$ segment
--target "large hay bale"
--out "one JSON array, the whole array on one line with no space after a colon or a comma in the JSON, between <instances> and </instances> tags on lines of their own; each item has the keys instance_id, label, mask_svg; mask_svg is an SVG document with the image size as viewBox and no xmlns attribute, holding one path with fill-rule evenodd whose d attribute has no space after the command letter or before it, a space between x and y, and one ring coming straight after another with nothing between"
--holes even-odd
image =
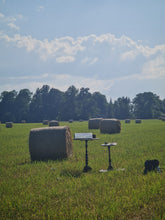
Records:
<instances>
[{"instance_id":1,"label":"large hay bale","mask_svg":"<svg viewBox=\"0 0 165 220\"><path fill-rule=\"evenodd\" d=\"M12 128L13 126L13 122L6 122L6 128Z\"/></svg>"},{"instance_id":2,"label":"large hay bale","mask_svg":"<svg viewBox=\"0 0 165 220\"><path fill-rule=\"evenodd\" d=\"M130 119L125 119L125 123L130 123Z\"/></svg>"},{"instance_id":3,"label":"large hay bale","mask_svg":"<svg viewBox=\"0 0 165 220\"><path fill-rule=\"evenodd\" d=\"M135 123L140 124L141 123L141 119L137 119L136 118Z\"/></svg>"},{"instance_id":4,"label":"large hay bale","mask_svg":"<svg viewBox=\"0 0 165 220\"><path fill-rule=\"evenodd\" d=\"M88 128L91 129L99 129L100 127L100 123L102 119L103 118L91 118L90 120L89 118L88 124Z\"/></svg>"},{"instance_id":5,"label":"large hay bale","mask_svg":"<svg viewBox=\"0 0 165 220\"><path fill-rule=\"evenodd\" d=\"M49 127L55 126L59 126L59 122L55 120L53 120L49 122Z\"/></svg>"},{"instance_id":6,"label":"large hay bale","mask_svg":"<svg viewBox=\"0 0 165 220\"><path fill-rule=\"evenodd\" d=\"M102 119L100 122L100 132L103 133L110 133L108 134L116 133L120 133L121 129L121 124L119 120L117 119Z\"/></svg>"},{"instance_id":7,"label":"large hay bale","mask_svg":"<svg viewBox=\"0 0 165 220\"><path fill-rule=\"evenodd\" d=\"M49 120L43 120L43 125L49 125Z\"/></svg>"},{"instance_id":8,"label":"large hay bale","mask_svg":"<svg viewBox=\"0 0 165 220\"><path fill-rule=\"evenodd\" d=\"M37 160L53 160L67 158L71 156L73 152L73 149L71 132L68 126L59 126L57 127L52 127L38 128L32 129L30 130L29 141L29 150L31 158L32 161Z\"/></svg>"}]
</instances>

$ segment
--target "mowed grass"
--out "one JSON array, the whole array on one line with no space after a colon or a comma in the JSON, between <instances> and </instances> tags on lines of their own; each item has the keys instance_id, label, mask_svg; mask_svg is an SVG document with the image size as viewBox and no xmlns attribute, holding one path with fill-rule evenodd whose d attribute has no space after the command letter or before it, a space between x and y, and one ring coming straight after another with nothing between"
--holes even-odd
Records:
<instances>
[{"instance_id":1,"label":"mowed grass","mask_svg":"<svg viewBox=\"0 0 165 220\"><path fill-rule=\"evenodd\" d=\"M88 141L88 152L89 164L92 168L92 172L82 173L85 163L85 142L73 140L73 157L67 160L58 161L36 162L31 163L28 144L29 138L29 133L31 128L43 127L43 124L14 124L13 128L6 128L4 124L0 124L0 219L102 219L165 219L165 170L161 173L153 172L143 175L144 165L145 160L150 159L158 159L160 162L160 167L165 168L165 122L157 120L143 120L141 124L137 124L132 120L130 124L126 124L121 120L121 134L100 134L100 130L88 130L88 122L77 122L69 123L60 122L60 125L69 125L74 138L74 133L81 132L93 132L100 140ZM106 173L100 173L99 169L107 169L108 165L108 149L100 145L105 142L117 142L117 146L111 147L111 155L113 170Z\"/></svg>"}]
</instances>

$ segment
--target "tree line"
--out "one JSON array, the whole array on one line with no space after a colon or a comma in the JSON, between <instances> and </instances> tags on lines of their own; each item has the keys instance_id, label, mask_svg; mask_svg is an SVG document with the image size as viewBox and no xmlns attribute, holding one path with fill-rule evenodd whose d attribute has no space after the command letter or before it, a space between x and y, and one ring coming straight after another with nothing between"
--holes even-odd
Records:
<instances>
[{"instance_id":1,"label":"tree line","mask_svg":"<svg viewBox=\"0 0 165 220\"><path fill-rule=\"evenodd\" d=\"M88 88L84 88L82 87L79 91L75 86L71 86L64 92L54 88L51 88L47 85L43 85L42 88L38 88L34 94L28 89L23 89L18 92L14 90L10 91L2 91L0 98L0 121L3 123L10 121L20 123L23 119L27 122L41 122L44 120L56 120L60 121L73 120L87 120L93 117L111 118L126 119L136 118L145 119L154 119L159 117L165 115L165 99L161 100L157 95L150 92L146 92L137 94L136 97L131 100L127 97L121 97L114 101L111 100L108 102L105 95L104 95L99 92L90 93Z\"/></svg>"}]
</instances>

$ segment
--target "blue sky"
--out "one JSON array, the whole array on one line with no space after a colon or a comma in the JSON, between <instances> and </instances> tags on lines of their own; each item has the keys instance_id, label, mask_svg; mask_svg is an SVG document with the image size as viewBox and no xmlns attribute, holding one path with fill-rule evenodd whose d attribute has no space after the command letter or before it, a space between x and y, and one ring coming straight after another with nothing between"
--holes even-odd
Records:
<instances>
[{"instance_id":1,"label":"blue sky","mask_svg":"<svg viewBox=\"0 0 165 220\"><path fill-rule=\"evenodd\" d=\"M165 19L165 0L141 0L137 1L133 0L40 0L30 0L26 1L18 0L0 0L0 93L5 90L10 91L14 89L17 91L24 88L28 88L32 92L46 84L65 92L69 86L73 85L77 88L86 87L90 88L90 92L98 91L110 98L114 100L123 96L133 98L139 93L150 91L158 95L161 99L165 99L165 27L164 23Z\"/></svg>"}]
</instances>

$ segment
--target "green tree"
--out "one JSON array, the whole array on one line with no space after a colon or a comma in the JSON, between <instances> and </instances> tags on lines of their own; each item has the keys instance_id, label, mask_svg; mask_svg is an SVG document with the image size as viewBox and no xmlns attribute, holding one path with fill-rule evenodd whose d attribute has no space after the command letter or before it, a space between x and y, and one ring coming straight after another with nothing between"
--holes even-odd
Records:
<instances>
[{"instance_id":1,"label":"green tree","mask_svg":"<svg viewBox=\"0 0 165 220\"><path fill-rule=\"evenodd\" d=\"M48 115L49 103L48 99L49 91L49 86L47 85L42 85L44 86L40 89L38 88L33 96L32 100L30 104L30 120L34 122L40 122L45 119L48 119Z\"/></svg>"},{"instance_id":2,"label":"green tree","mask_svg":"<svg viewBox=\"0 0 165 220\"><path fill-rule=\"evenodd\" d=\"M94 117L106 117L107 115L108 105L105 95L103 95L99 92L94 92L92 95L92 99L94 100L95 106Z\"/></svg>"},{"instance_id":3,"label":"green tree","mask_svg":"<svg viewBox=\"0 0 165 220\"><path fill-rule=\"evenodd\" d=\"M90 92L89 93L89 88L83 88L83 86L80 90L80 91L77 97L77 106L78 104L77 110L78 118L80 119L87 120L94 115L95 109L95 103Z\"/></svg>"},{"instance_id":4,"label":"green tree","mask_svg":"<svg viewBox=\"0 0 165 220\"><path fill-rule=\"evenodd\" d=\"M109 118L113 118L114 116L114 105L112 101L112 99L110 99L110 101L108 105L107 116Z\"/></svg>"},{"instance_id":5,"label":"green tree","mask_svg":"<svg viewBox=\"0 0 165 220\"><path fill-rule=\"evenodd\" d=\"M1 93L0 100L1 100L0 107L0 118L1 122L11 121L15 122L15 111L14 113L15 105L15 99L17 94L18 93L14 90L10 91L5 91Z\"/></svg>"},{"instance_id":6,"label":"green tree","mask_svg":"<svg viewBox=\"0 0 165 220\"><path fill-rule=\"evenodd\" d=\"M136 95L137 96L133 99L134 109L134 114L136 118L149 119L155 118L159 117L161 113L160 111L160 107L161 103L159 97L151 92L143 92L145 93L140 93Z\"/></svg>"},{"instance_id":7,"label":"green tree","mask_svg":"<svg viewBox=\"0 0 165 220\"><path fill-rule=\"evenodd\" d=\"M75 86L71 85L73 86L70 86L64 94L64 99L63 108L61 109L62 119L64 120L75 119L77 118L76 111L76 97L78 93L78 91L75 87Z\"/></svg>"},{"instance_id":8,"label":"green tree","mask_svg":"<svg viewBox=\"0 0 165 220\"><path fill-rule=\"evenodd\" d=\"M31 99L32 93L27 89L22 89L22 91L21 89L15 99L15 113L16 121L19 122L22 120L24 120L28 121L29 107L29 106Z\"/></svg>"},{"instance_id":9,"label":"green tree","mask_svg":"<svg viewBox=\"0 0 165 220\"><path fill-rule=\"evenodd\" d=\"M62 116L64 101L64 92L61 92L60 90L52 88L53 89L50 89L48 97L48 118L52 120L62 120Z\"/></svg>"},{"instance_id":10,"label":"green tree","mask_svg":"<svg viewBox=\"0 0 165 220\"><path fill-rule=\"evenodd\" d=\"M114 110L114 116L119 119L123 119L130 118L131 116L131 102L129 98L127 97L121 97L123 98L118 98L114 103L113 112Z\"/></svg>"}]
</instances>

